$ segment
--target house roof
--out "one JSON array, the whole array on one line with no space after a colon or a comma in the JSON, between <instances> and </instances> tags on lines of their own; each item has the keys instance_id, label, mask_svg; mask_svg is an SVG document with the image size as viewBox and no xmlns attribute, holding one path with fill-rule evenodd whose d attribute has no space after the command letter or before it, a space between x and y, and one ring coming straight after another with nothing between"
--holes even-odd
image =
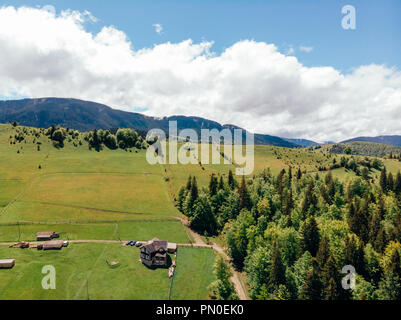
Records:
<instances>
[{"instance_id":1,"label":"house roof","mask_svg":"<svg viewBox=\"0 0 401 320\"><path fill-rule=\"evenodd\" d=\"M38 232L37 235L37 237L49 237L53 236L55 232Z\"/></svg>"},{"instance_id":2,"label":"house roof","mask_svg":"<svg viewBox=\"0 0 401 320\"><path fill-rule=\"evenodd\" d=\"M59 249L63 247L64 242L61 240L56 240L54 241L49 241L44 243L43 245L43 249Z\"/></svg>"},{"instance_id":3,"label":"house roof","mask_svg":"<svg viewBox=\"0 0 401 320\"><path fill-rule=\"evenodd\" d=\"M167 250L168 242L167 240L160 240L157 238L155 238L148 242L148 244L144 246L150 253L159 252L159 253L163 253Z\"/></svg>"},{"instance_id":4,"label":"house roof","mask_svg":"<svg viewBox=\"0 0 401 320\"><path fill-rule=\"evenodd\" d=\"M15 259L2 259L1 261L0 259L0 264L5 263L11 263L15 262Z\"/></svg>"}]
</instances>

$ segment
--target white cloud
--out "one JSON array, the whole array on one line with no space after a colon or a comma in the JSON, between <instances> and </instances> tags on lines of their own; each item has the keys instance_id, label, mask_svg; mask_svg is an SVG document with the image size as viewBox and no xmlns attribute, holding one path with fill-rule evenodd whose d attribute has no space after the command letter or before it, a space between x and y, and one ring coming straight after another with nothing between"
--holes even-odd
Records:
<instances>
[{"instance_id":1,"label":"white cloud","mask_svg":"<svg viewBox=\"0 0 401 320\"><path fill-rule=\"evenodd\" d=\"M239 41L218 55L212 51L213 42L194 43L190 40L174 43L167 42L153 47L134 50L125 33L111 26L105 27L97 34L92 34L85 30L85 22L91 20L88 14L72 11L64 11L57 15L45 10L7 7L0 9L0 96L20 95L35 97L72 97L104 103L113 107L131 111L137 108L146 108L147 115L164 116L179 114L201 116L224 123L236 124L254 132L284 136L309 138L319 140L338 140L359 135L390 134L400 134L401 102L401 74L399 70L380 65L357 66L350 74L343 74L331 66L310 68L301 64L296 57L280 53L275 45L252 41Z\"/></svg>"},{"instance_id":2,"label":"white cloud","mask_svg":"<svg viewBox=\"0 0 401 320\"><path fill-rule=\"evenodd\" d=\"M287 55L294 55L295 53L295 48L294 50L293 46L288 46L288 47L285 52Z\"/></svg>"},{"instance_id":3,"label":"white cloud","mask_svg":"<svg viewBox=\"0 0 401 320\"><path fill-rule=\"evenodd\" d=\"M160 36L162 34L163 28L161 24L155 24L151 25L155 28L156 34L157 32Z\"/></svg>"},{"instance_id":4,"label":"white cloud","mask_svg":"<svg viewBox=\"0 0 401 320\"><path fill-rule=\"evenodd\" d=\"M313 47L304 46L300 46L299 49L300 51L308 53L312 52L314 49Z\"/></svg>"}]
</instances>

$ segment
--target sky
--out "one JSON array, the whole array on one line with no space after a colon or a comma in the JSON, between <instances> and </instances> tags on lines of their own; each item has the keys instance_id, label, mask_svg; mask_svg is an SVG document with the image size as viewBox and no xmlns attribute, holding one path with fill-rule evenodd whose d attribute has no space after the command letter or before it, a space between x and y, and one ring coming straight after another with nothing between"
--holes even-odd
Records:
<instances>
[{"instance_id":1,"label":"sky","mask_svg":"<svg viewBox=\"0 0 401 320\"><path fill-rule=\"evenodd\" d=\"M177 114L199 116L225 123L235 124L251 131L293 138L306 138L321 142L328 140L338 141L360 135L401 134L399 123L401 112L401 1L374 0L322 1L310 0L274 1L196 0L86 1L0 1L0 99L12 99L49 96L78 98L104 103L114 108L162 117ZM355 29L343 29L344 5L352 5L355 9Z\"/></svg>"}]
</instances>

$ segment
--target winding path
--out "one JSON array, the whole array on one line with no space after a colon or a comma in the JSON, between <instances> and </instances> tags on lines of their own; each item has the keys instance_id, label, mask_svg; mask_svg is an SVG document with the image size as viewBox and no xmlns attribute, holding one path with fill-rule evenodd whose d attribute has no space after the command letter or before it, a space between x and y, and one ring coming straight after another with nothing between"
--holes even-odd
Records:
<instances>
[{"instance_id":1,"label":"winding path","mask_svg":"<svg viewBox=\"0 0 401 320\"><path fill-rule=\"evenodd\" d=\"M222 255L224 259L228 264L231 268L232 274L231 280L234 285L237 294L240 300L250 300L249 296L247 295L247 291L244 282L240 273L233 268L230 257L227 254L224 248L213 242L209 245L210 244L205 244L201 236L197 233L192 230L189 226L189 221L186 219L178 217L174 217L179 220L180 220L190 233L193 238L195 242L191 244L176 244L182 246L187 246L200 247L211 248Z\"/></svg>"}]
</instances>

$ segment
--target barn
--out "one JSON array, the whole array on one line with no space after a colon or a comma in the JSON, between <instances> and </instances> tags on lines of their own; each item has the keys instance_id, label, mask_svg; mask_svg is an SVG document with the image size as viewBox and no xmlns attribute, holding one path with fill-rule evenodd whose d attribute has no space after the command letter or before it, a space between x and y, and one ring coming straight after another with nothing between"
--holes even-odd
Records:
<instances>
[{"instance_id":1,"label":"barn","mask_svg":"<svg viewBox=\"0 0 401 320\"><path fill-rule=\"evenodd\" d=\"M44 243L43 244L43 250L50 250L55 249L59 250L63 247L64 243L64 241L60 240L56 240L52 241L48 241Z\"/></svg>"},{"instance_id":2,"label":"barn","mask_svg":"<svg viewBox=\"0 0 401 320\"><path fill-rule=\"evenodd\" d=\"M162 267L167 265L167 253L168 241L164 240L160 240L157 238L153 238L155 239L150 240L147 244L141 247L140 254L141 259L142 263L149 267L160 266Z\"/></svg>"}]
</instances>

